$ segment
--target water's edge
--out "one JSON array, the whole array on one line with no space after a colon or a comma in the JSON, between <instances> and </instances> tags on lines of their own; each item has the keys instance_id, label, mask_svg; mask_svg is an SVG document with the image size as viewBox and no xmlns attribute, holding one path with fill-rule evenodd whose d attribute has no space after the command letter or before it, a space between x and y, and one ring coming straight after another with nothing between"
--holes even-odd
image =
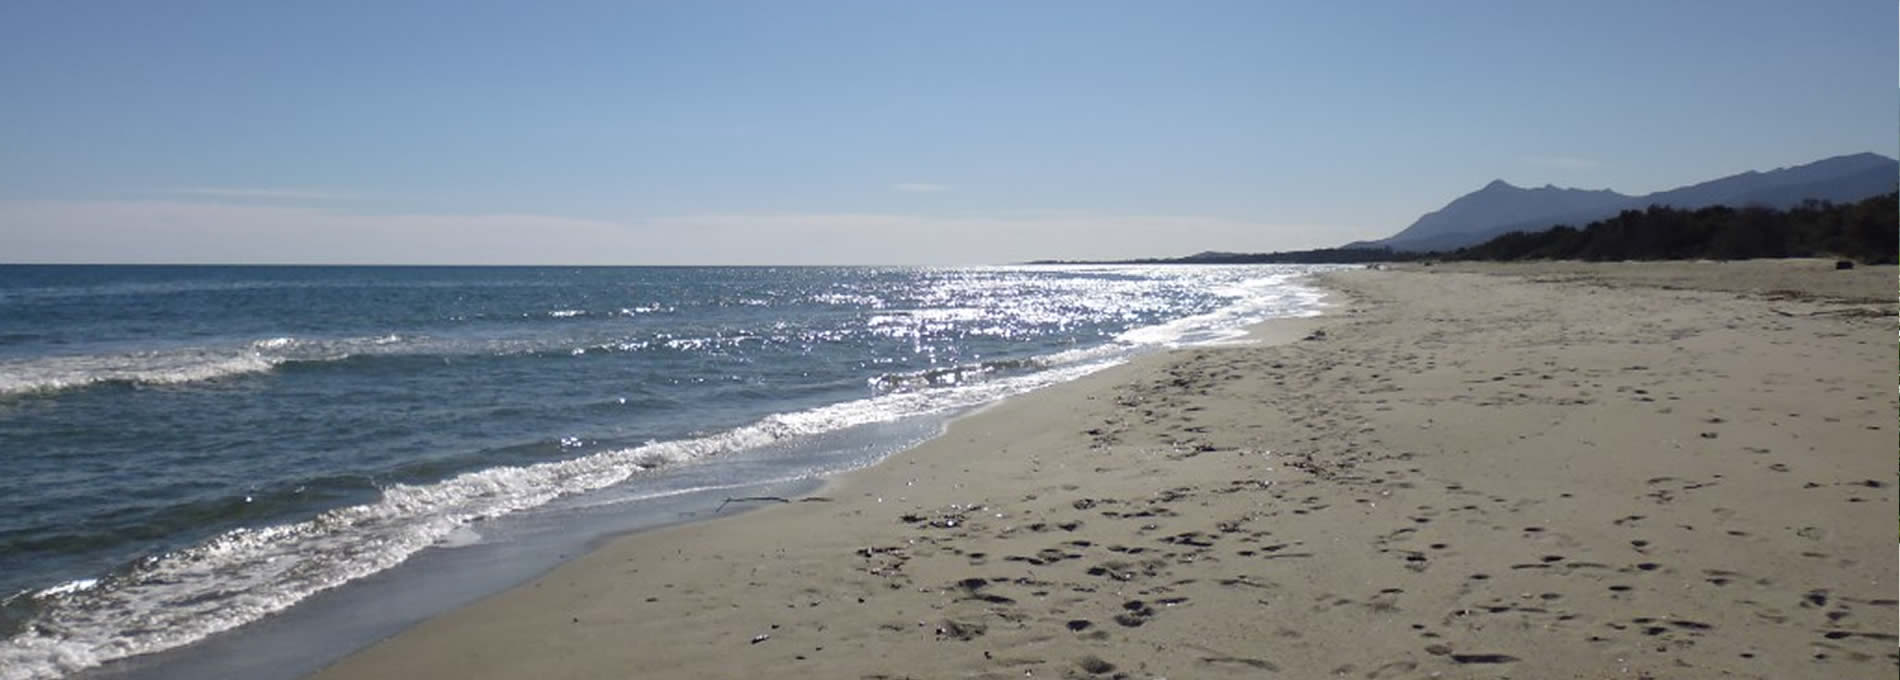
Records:
<instances>
[{"instance_id":1,"label":"water's edge","mask_svg":"<svg viewBox=\"0 0 1900 680\"><path fill-rule=\"evenodd\" d=\"M610 533L553 537L523 545L492 546L489 555L459 555L459 549L431 549L420 552L401 565L312 596L279 613L181 647L111 661L71 677L86 680L154 680L191 677L302 678L421 623L529 583L612 542L651 531L745 514L763 508L757 503L734 503L718 508L725 498L749 496L803 496L820 487L819 481L809 479L697 491L654 504L624 526L610 529ZM538 558L523 552L544 551ZM452 572L453 578L431 577Z\"/></svg>"},{"instance_id":2,"label":"water's edge","mask_svg":"<svg viewBox=\"0 0 1900 680\"><path fill-rule=\"evenodd\" d=\"M309 596L284 611L173 649L113 660L70 677L128 679L194 677L301 678L423 622L520 587L606 545L682 525L743 516L755 510L769 510L777 503L721 503L731 497L825 495L863 468L883 463L945 433L953 421L1005 405L1022 396L1169 354L1172 349L1160 348L1024 392L947 412L854 428L844 444L820 442L814 445L854 447L873 452L863 464L797 478L714 488L686 489L660 497L632 501L623 512L588 513L585 506L495 520L495 524L508 524L508 540L426 548L391 568ZM1270 319L1246 327L1246 344L1273 341L1270 329L1298 316ZM1330 309L1337 298L1307 275L1289 283L1329 293L1316 309Z\"/></svg>"},{"instance_id":3,"label":"water's edge","mask_svg":"<svg viewBox=\"0 0 1900 680\"><path fill-rule=\"evenodd\" d=\"M916 451L924 444L952 433L959 423L979 414L1009 408L1020 401L1078 381L1092 379L1115 383L1115 374L1141 371L1145 363L1162 361L1180 351L1283 344L1298 340L1306 334L1306 327L1315 315L1272 318L1245 327L1245 339L1212 345L1171 348L1139 355L1130 359L1066 381L1055 383L979 405L965 408L940 421L935 433L882 456L869 465L810 480L804 488L772 490L769 486L729 495L773 495L795 500L801 497L833 497L852 483L853 478L874 468L892 464ZM590 554L627 541L637 541L650 534L691 525L714 524L723 521L743 521L755 514L773 512L779 503L755 504L748 508L690 517L602 536L588 542L586 549L508 586L444 610L420 617L410 624L334 657L320 667L298 677L307 677L357 652L399 635L410 627L525 586ZM1345 301L1338 292L1321 286L1311 275L1294 281L1299 285L1315 288L1324 294L1315 308L1320 316L1328 316Z\"/></svg>"}]
</instances>

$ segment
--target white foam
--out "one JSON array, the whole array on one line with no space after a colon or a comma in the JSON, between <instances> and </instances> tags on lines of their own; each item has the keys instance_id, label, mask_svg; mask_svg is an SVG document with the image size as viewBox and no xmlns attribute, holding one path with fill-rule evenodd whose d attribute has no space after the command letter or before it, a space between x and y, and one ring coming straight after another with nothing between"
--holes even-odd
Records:
<instances>
[{"instance_id":1,"label":"white foam","mask_svg":"<svg viewBox=\"0 0 1900 680\"><path fill-rule=\"evenodd\" d=\"M52 357L20 361L0 362L0 395L58 391L111 382L164 385L202 381L272 370L280 361L257 352L217 353L206 351L147 353L110 356L86 356Z\"/></svg>"},{"instance_id":2,"label":"white foam","mask_svg":"<svg viewBox=\"0 0 1900 680\"><path fill-rule=\"evenodd\" d=\"M22 633L0 643L0 680L38 680L57 677L115 659L179 646L279 611L313 594L391 567L430 545L457 544L467 523L539 506L561 497L610 486L648 470L762 446L790 438L978 405L1098 370L1114 362L1078 363L1042 372L976 384L881 396L764 418L753 424L703 438L657 442L559 461L475 470L434 484L387 486L378 502L330 510L308 521L285 525L232 530L198 546L145 560L127 573L111 576L91 588L39 593L43 611Z\"/></svg>"},{"instance_id":3,"label":"white foam","mask_svg":"<svg viewBox=\"0 0 1900 680\"><path fill-rule=\"evenodd\" d=\"M0 362L0 396L68 390L109 383L172 385L206 381L248 374L268 372L285 363L296 361L334 361L362 354L389 354L405 351L403 336L386 335L373 337L324 339L305 339L287 336L266 338L228 346L191 347L106 354L88 354L41 357Z\"/></svg>"},{"instance_id":4,"label":"white foam","mask_svg":"<svg viewBox=\"0 0 1900 680\"><path fill-rule=\"evenodd\" d=\"M1106 344L1093 347L1072 349L1041 356L1032 359L1037 365L1047 368L1062 366L1080 362L1104 360L1124 355L1128 352L1128 347L1111 344Z\"/></svg>"},{"instance_id":5,"label":"white foam","mask_svg":"<svg viewBox=\"0 0 1900 680\"><path fill-rule=\"evenodd\" d=\"M48 597L93 589L99 584L99 579L88 578L75 580L41 590L33 594L36 597Z\"/></svg>"},{"instance_id":6,"label":"white foam","mask_svg":"<svg viewBox=\"0 0 1900 680\"><path fill-rule=\"evenodd\" d=\"M480 544L483 540L483 536L471 527L464 525L455 528L437 540L433 545L439 548L454 548L467 547Z\"/></svg>"},{"instance_id":7,"label":"white foam","mask_svg":"<svg viewBox=\"0 0 1900 680\"><path fill-rule=\"evenodd\" d=\"M1156 345L1167 347L1224 343L1246 336L1246 327L1270 319L1318 314L1317 303L1323 296L1318 290L1294 282L1299 273L1275 272L1269 275L1239 282L1213 291L1229 298L1233 303L1210 312L1180 318L1163 323L1129 330L1116 336L1116 341L1137 345Z\"/></svg>"}]
</instances>

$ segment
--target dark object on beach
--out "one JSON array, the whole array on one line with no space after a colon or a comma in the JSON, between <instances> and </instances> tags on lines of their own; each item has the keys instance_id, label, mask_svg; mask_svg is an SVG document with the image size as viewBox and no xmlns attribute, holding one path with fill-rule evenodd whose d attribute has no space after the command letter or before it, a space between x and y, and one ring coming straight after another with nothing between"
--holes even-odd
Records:
<instances>
[{"instance_id":1,"label":"dark object on beach","mask_svg":"<svg viewBox=\"0 0 1900 680\"><path fill-rule=\"evenodd\" d=\"M1503 654L1452 654L1453 661L1459 664L1499 664L1517 662L1519 658Z\"/></svg>"},{"instance_id":2,"label":"dark object on beach","mask_svg":"<svg viewBox=\"0 0 1900 680\"><path fill-rule=\"evenodd\" d=\"M987 626L977 623L955 621L946 619L936 630L936 634L940 637L953 639L961 641L967 641L983 635L987 631Z\"/></svg>"},{"instance_id":3,"label":"dark object on beach","mask_svg":"<svg viewBox=\"0 0 1900 680\"><path fill-rule=\"evenodd\" d=\"M1094 655L1085 656L1078 660L1078 666L1083 670L1091 674L1105 674L1114 671L1117 666Z\"/></svg>"},{"instance_id":4,"label":"dark object on beach","mask_svg":"<svg viewBox=\"0 0 1900 680\"><path fill-rule=\"evenodd\" d=\"M715 510L715 512L722 511L725 506L732 503L753 502L769 502L789 503L793 501L784 497L772 496L755 496L753 497L727 497Z\"/></svg>"},{"instance_id":5,"label":"dark object on beach","mask_svg":"<svg viewBox=\"0 0 1900 680\"><path fill-rule=\"evenodd\" d=\"M1837 260L1835 264L1835 270L1850 270L1854 268L1854 262L1850 260Z\"/></svg>"},{"instance_id":6,"label":"dark object on beach","mask_svg":"<svg viewBox=\"0 0 1900 680\"><path fill-rule=\"evenodd\" d=\"M766 634L760 634L755 636L751 639L750 643L755 645L770 639L770 635Z\"/></svg>"}]
</instances>

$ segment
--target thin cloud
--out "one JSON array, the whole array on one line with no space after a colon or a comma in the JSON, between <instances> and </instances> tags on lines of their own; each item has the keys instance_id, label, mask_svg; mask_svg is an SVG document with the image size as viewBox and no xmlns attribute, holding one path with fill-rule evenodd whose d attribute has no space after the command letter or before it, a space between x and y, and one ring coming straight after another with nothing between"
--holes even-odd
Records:
<instances>
[{"instance_id":1,"label":"thin cloud","mask_svg":"<svg viewBox=\"0 0 1900 680\"><path fill-rule=\"evenodd\" d=\"M1290 224L1198 216L1136 215L1066 215L966 217L847 213L825 214L693 215L616 221L529 214L347 214L311 206L256 202L114 201L0 201L0 242L10 246L2 261L27 262L373 264L949 264L1000 263L1037 259L1111 259L1183 255L1202 250L1255 252L1314 248L1377 235L1339 226Z\"/></svg>"},{"instance_id":2,"label":"thin cloud","mask_svg":"<svg viewBox=\"0 0 1900 680\"><path fill-rule=\"evenodd\" d=\"M898 183L891 186L894 191L920 193L945 192L952 190L952 186L932 183Z\"/></svg>"},{"instance_id":3,"label":"thin cloud","mask_svg":"<svg viewBox=\"0 0 1900 680\"><path fill-rule=\"evenodd\" d=\"M1601 163L1595 160L1578 156L1555 154L1549 155L1537 155L1524 157L1525 162L1544 167L1566 170L1586 170L1601 167Z\"/></svg>"},{"instance_id":4,"label":"thin cloud","mask_svg":"<svg viewBox=\"0 0 1900 680\"><path fill-rule=\"evenodd\" d=\"M271 200L345 200L355 198L354 195L330 191L300 188L257 188L235 187L185 187L166 190L168 194L217 198Z\"/></svg>"}]
</instances>

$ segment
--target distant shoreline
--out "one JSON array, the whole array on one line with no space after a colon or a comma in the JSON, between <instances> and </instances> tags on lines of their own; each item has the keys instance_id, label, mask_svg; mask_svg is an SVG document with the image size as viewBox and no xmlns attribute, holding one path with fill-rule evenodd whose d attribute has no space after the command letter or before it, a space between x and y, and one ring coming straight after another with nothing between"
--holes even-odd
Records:
<instances>
[{"instance_id":1,"label":"distant shoreline","mask_svg":"<svg viewBox=\"0 0 1900 680\"><path fill-rule=\"evenodd\" d=\"M1385 248L1331 248L1296 251L1281 251L1266 253L1207 252L1176 258L1149 258L1114 260L1059 260L1053 259L1035 260L1022 263L1028 265L1144 265L1167 264L1202 265L1249 264L1364 264L1382 262L1406 261L1437 255L1400 253Z\"/></svg>"},{"instance_id":2,"label":"distant shoreline","mask_svg":"<svg viewBox=\"0 0 1900 680\"><path fill-rule=\"evenodd\" d=\"M1454 248L1403 250L1374 245L1265 253L1204 252L1179 258L1151 258L1099 261L1036 260L1026 264L1103 264L1126 265L1183 264L1357 264L1437 260L1460 261L1680 261L1708 259L1729 261L1832 257L1869 264L1895 263L1899 193L1886 193L1842 205L1814 199L1789 208L1709 206L1689 211L1655 204L1643 210L1629 210L1576 227L1556 222L1542 228L1506 231L1480 243Z\"/></svg>"}]
</instances>

